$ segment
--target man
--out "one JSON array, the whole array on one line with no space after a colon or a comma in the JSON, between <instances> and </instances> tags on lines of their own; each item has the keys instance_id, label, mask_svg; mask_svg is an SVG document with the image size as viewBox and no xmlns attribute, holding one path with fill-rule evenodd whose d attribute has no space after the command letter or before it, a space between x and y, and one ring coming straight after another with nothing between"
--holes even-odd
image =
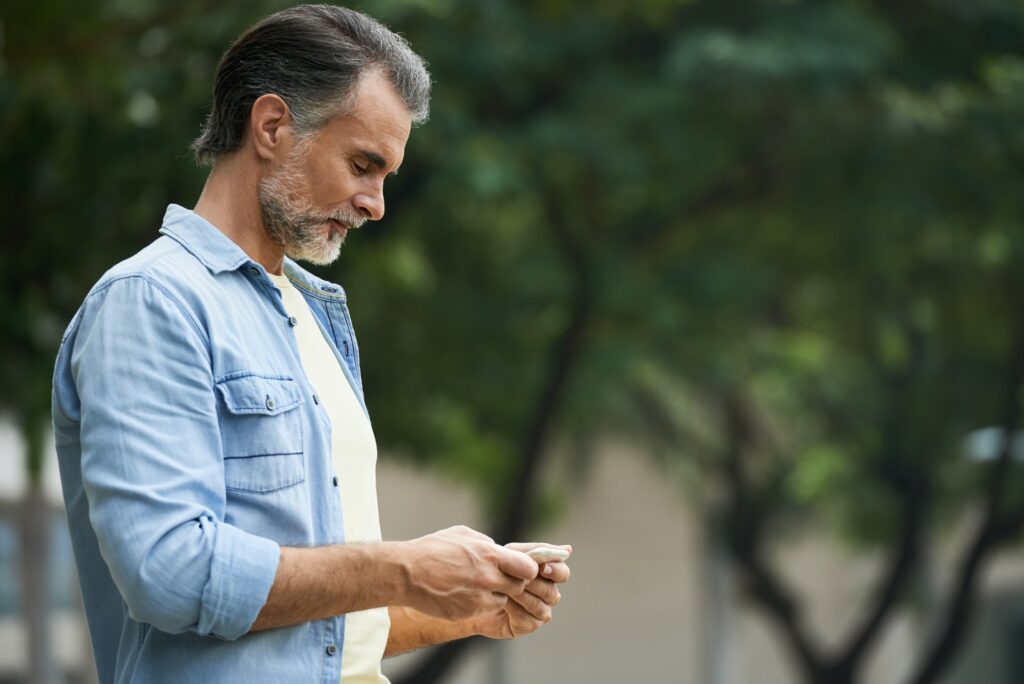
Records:
<instances>
[{"instance_id":1,"label":"man","mask_svg":"<svg viewBox=\"0 0 1024 684\"><path fill-rule=\"evenodd\" d=\"M293 258L323 265L334 260L347 233L384 214L383 182L400 167L411 127L427 115L430 81L422 62L402 39L362 14L332 6L299 6L273 15L248 31L224 54L216 74L212 112L195 147L199 160L214 164L194 211L170 205L158 240L105 274L87 296L63 338L54 375L53 416L66 508L101 682L383 682L381 656L473 634L510 639L533 631L549 620L569 571L563 561L539 565L523 552L537 544L501 546L467 527L451 528L408 542L381 542L375 487L376 446L363 401L357 349L343 289L302 270Z\"/></svg>"}]
</instances>

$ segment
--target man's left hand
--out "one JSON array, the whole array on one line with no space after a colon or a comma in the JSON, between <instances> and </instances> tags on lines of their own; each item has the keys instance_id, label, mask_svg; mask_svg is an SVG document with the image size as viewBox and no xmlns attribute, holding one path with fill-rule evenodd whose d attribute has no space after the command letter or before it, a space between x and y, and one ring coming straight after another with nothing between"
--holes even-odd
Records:
<instances>
[{"instance_id":1,"label":"man's left hand","mask_svg":"<svg viewBox=\"0 0 1024 684\"><path fill-rule=\"evenodd\" d=\"M526 585L524 591L516 596L510 596L504 607L496 611L482 615L476 619L476 632L489 638L498 639L513 639L532 633L551 620L553 607L560 601L561 596L557 585L569 580L571 572L565 561L554 561L540 565L540 574ZM510 549L523 552L548 544L536 543L512 543L505 545ZM572 552L571 546L561 546L566 550Z\"/></svg>"}]
</instances>

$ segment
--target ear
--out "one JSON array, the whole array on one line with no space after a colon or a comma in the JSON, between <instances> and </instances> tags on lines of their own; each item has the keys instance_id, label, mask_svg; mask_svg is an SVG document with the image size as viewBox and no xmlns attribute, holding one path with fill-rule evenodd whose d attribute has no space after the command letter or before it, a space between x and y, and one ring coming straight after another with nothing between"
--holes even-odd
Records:
<instances>
[{"instance_id":1,"label":"ear","mask_svg":"<svg viewBox=\"0 0 1024 684\"><path fill-rule=\"evenodd\" d=\"M263 94L253 104L250 114L250 134L254 151L261 160L272 162L284 159L294 142L294 132L293 123L288 106L281 97L275 94Z\"/></svg>"}]
</instances>

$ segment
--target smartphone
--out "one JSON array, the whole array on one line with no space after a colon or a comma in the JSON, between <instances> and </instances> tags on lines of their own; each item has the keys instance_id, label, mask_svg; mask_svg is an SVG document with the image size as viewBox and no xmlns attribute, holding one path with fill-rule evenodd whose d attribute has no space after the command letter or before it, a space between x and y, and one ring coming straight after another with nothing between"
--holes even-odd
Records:
<instances>
[{"instance_id":1,"label":"smartphone","mask_svg":"<svg viewBox=\"0 0 1024 684\"><path fill-rule=\"evenodd\" d=\"M564 561L570 556L570 552L562 548L541 546L542 547L536 547L525 552L529 556L539 564L557 561Z\"/></svg>"}]
</instances>

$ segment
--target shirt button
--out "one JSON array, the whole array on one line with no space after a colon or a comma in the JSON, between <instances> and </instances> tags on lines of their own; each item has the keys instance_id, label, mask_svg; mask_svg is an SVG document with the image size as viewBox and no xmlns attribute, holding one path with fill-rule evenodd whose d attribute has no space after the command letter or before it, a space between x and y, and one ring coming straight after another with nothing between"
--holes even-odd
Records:
<instances>
[{"instance_id":1,"label":"shirt button","mask_svg":"<svg viewBox=\"0 0 1024 684\"><path fill-rule=\"evenodd\" d=\"M273 398L267 396L265 404L268 410L274 410L276 406L276 403Z\"/></svg>"},{"instance_id":2,"label":"shirt button","mask_svg":"<svg viewBox=\"0 0 1024 684\"><path fill-rule=\"evenodd\" d=\"M288 322L291 327L295 327L297 324L297 318L293 316L288 317Z\"/></svg>"},{"instance_id":3,"label":"shirt button","mask_svg":"<svg viewBox=\"0 0 1024 684\"><path fill-rule=\"evenodd\" d=\"M326 652L328 656L334 656L336 653L337 649L335 645L333 644L329 644L326 648Z\"/></svg>"},{"instance_id":4,"label":"shirt button","mask_svg":"<svg viewBox=\"0 0 1024 684\"><path fill-rule=\"evenodd\" d=\"M338 485L338 480L337 476L334 476L333 479L333 484L336 488Z\"/></svg>"}]
</instances>

